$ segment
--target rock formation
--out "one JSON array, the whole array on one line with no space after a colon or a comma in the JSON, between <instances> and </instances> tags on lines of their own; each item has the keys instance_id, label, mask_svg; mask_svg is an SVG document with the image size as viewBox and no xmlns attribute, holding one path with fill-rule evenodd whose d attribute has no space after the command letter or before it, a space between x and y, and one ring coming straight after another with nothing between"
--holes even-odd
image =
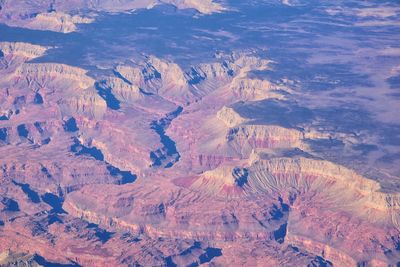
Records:
<instances>
[{"instance_id":1,"label":"rock formation","mask_svg":"<svg viewBox=\"0 0 400 267\"><path fill-rule=\"evenodd\" d=\"M151 56L119 64L114 68L95 76L82 68L56 63L28 62L45 54L48 48L24 43L0 43L2 54L0 68L0 117L0 239L0 264L46 265L55 263L76 266L177 266L211 264L225 266L256 265L309 266L396 265L400 258L400 194L394 190L389 192L377 181L339 164L327 160L312 146L312 142L341 138L348 143L357 142L357 136L339 132L328 133L311 124L306 127L286 125L246 117L235 108L235 103L268 100L288 101L293 91L284 85L250 76L253 71L268 70L270 62L248 53L218 54L213 62L183 68L172 61ZM175 5L182 7L194 6L206 13L210 12L208 2L174 1ZM105 7L112 2L96 1L92 3Z\"/></svg>"}]
</instances>

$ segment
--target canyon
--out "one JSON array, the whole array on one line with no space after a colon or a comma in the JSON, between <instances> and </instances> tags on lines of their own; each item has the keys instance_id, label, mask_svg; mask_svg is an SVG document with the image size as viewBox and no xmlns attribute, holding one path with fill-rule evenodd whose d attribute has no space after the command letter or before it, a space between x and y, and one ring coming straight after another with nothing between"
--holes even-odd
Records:
<instances>
[{"instance_id":1,"label":"canyon","mask_svg":"<svg viewBox=\"0 0 400 267\"><path fill-rule=\"evenodd\" d=\"M383 97L365 89L365 98L359 97L354 93L342 98L341 92L306 92L296 75L275 79L272 74L277 70L276 60L252 49L214 51L212 57L186 65L171 57L144 53L106 64L96 60L94 65L71 64L45 58L61 48L36 42L0 41L0 266L398 266L400 262L400 175L397 125L381 102ZM167 4L182 13L195 11L194 21L202 16L222 16L231 9L223 1L118 1L110 0L88 1L23 1L16 3L4 0L0 4L0 22L26 30L56 32L61 36L80 33L80 24L93 24L104 13L138 12ZM357 106L364 99L386 114L386 122ZM296 8L296 1L277 1L286 8ZM331 107L332 101L340 101L341 106Z\"/></svg>"}]
</instances>

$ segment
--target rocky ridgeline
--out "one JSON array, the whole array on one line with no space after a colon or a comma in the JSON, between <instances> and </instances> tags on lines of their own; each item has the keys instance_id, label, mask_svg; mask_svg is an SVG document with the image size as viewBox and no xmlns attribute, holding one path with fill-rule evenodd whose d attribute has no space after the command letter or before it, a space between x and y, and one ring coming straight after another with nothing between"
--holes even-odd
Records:
<instances>
[{"instance_id":1,"label":"rocky ridgeline","mask_svg":"<svg viewBox=\"0 0 400 267\"><path fill-rule=\"evenodd\" d=\"M129 84L135 85L142 89L148 94L157 94L167 99L182 105L187 105L196 101L215 91L221 87L227 86L226 93L231 95L233 99L254 100L265 98L271 89L276 89L271 84L266 81L250 79L246 77L248 71L253 70L261 70L267 68L268 61L260 60L252 56L245 54L234 54L232 55L220 55L217 62L195 66L187 71L182 70L177 64L169 61L159 59L153 56L149 56L145 61L131 65L121 65L116 67L115 72L117 76L121 78Z\"/></svg>"}]
</instances>

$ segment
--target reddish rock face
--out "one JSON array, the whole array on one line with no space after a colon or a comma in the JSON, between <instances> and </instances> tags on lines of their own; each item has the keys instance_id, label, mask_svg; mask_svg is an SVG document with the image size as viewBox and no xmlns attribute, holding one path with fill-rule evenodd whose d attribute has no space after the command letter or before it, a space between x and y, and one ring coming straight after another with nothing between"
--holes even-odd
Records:
<instances>
[{"instance_id":1,"label":"reddish rock face","mask_svg":"<svg viewBox=\"0 0 400 267\"><path fill-rule=\"evenodd\" d=\"M93 70L57 63L43 63L38 60L52 48L21 42L0 42L0 202L0 266L133 266L396 266L400 261L400 196L397 176L388 174L389 179L385 180L366 170L366 163L376 164L374 155L347 162L347 158L356 157L360 152L354 148L367 142L376 145L382 140L362 132L352 133L324 125L322 116L296 123L282 122L284 113L306 111L295 108L298 100L304 101L291 86L297 83L260 79L257 74L271 71L273 63L250 52L226 54L218 53L212 62L203 62L186 69L169 59L147 56L118 63L109 69ZM70 5L55 1L57 11L41 12L51 1L40 1L28 8L26 1L13 5L8 1L0 1L0 22L13 13L10 24L33 29L44 29L66 33L76 31L77 24L94 22L95 17L82 17L78 11L82 8L90 10L123 11L156 5L160 1L120 1L122 7L116 6L115 1L70 1ZM210 1L162 1L180 8L194 8L204 14L224 11L221 4ZM279 115L256 114L266 102L274 107L265 111ZM343 146L343 159L336 155L335 141ZM15 12L19 8L27 9L25 16ZM282 103L289 103L291 108L281 108ZM387 151L395 150L391 144Z\"/></svg>"}]
</instances>

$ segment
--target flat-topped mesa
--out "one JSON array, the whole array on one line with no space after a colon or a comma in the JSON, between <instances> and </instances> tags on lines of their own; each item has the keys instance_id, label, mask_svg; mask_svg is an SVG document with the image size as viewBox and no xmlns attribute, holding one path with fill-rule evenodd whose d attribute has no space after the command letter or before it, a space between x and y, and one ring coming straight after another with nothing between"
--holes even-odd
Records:
<instances>
[{"instance_id":1,"label":"flat-topped mesa","mask_svg":"<svg viewBox=\"0 0 400 267\"><path fill-rule=\"evenodd\" d=\"M10 55L19 56L24 58L27 60L39 57L44 55L47 50L47 48L42 46L19 42L0 42L0 49L4 54L5 55Z\"/></svg>"},{"instance_id":2,"label":"flat-topped mesa","mask_svg":"<svg viewBox=\"0 0 400 267\"><path fill-rule=\"evenodd\" d=\"M270 160L259 160L252 164L249 168L248 185L245 189L248 194L266 194L277 193L282 196L284 203L290 203L291 207L285 242L315 253L323 250L325 257L335 264L346 265L364 261L372 263L377 262L385 266L392 261L392 253L395 249L400 227L400 195L383 193L378 182L362 177L353 171L326 161L301 158L296 159L286 158L278 158ZM382 250L381 245L388 249ZM314 229L319 229L316 233ZM350 227L341 227L345 225Z\"/></svg>"},{"instance_id":3,"label":"flat-topped mesa","mask_svg":"<svg viewBox=\"0 0 400 267\"><path fill-rule=\"evenodd\" d=\"M27 28L41 30L47 30L65 33L73 32L77 30L77 24L86 24L91 23L95 19L82 17L78 15L71 15L61 12L51 12L49 13L40 13L24 25L23 26Z\"/></svg>"}]
</instances>

